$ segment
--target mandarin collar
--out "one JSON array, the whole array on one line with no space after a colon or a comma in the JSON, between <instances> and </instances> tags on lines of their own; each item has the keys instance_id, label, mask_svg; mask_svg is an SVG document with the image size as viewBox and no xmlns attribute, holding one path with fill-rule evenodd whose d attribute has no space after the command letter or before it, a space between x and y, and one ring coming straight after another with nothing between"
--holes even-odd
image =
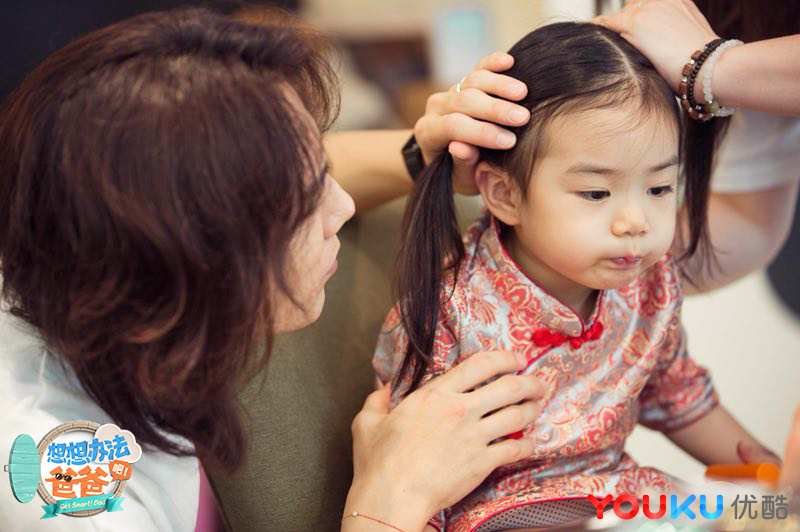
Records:
<instances>
[{"instance_id":1,"label":"mandarin collar","mask_svg":"<svg viewBox=\"0 0 800 532\"><path fill-rule=\"evenodd\" d=\"M603 328L598 319L602 308L605 291L600 291L593 311L588 322L584 322L577 312L544 289L521 268L511 256L501 240L499 220L489 214L489 226L485 233L485 245L496 267L487 269L493 286L506 302L517 310L527 314L533 313L531 338L539 345L548 341L555 347L565 342L572 342L573 347L578 348L582 342L599 338Z\"/></svg>"}]
</instances>

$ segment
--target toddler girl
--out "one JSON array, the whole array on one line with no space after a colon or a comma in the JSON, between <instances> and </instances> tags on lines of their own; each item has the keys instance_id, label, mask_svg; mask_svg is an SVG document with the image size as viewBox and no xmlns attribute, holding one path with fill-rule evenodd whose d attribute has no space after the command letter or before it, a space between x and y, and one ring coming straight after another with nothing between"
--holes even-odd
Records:
<instances>
[{"instance_id":1,"label":"toddler girl","mask_svg":"<svg viewBox=\"0 0 800 532\"><path fill-rule=\"evenodd\" d=\"M758 445L720 405L707 372L689 358L680 318L681 295L675 261L668 252L675 236L681 124L680 109L670 89L643 56L614 33L592 24L562 23L542 27L523 38L509 52L516 60L508 74L526 83L530 91L522 104L531 110L531 122L517 131L518 144L510 151L484 151L476 173L486 211L460 239L452 201L449 154L432 162L417 182L407 207L396 305L384 323L373 362L379 380L393 383L393 402L479 351L501 349L524 353L530 363L524 373L535 375L548 386L538 421L512 437L532 438L537 449L531 457L497 470L463 501L433 517L429 526L442 530L491 530L559 524L597 512L586 496L675 493L670 477L657 470L638 466L624 451L625 440L637 422L661 431L702 462L738 462L737 444Z\"/></svg>"}]
</instances>

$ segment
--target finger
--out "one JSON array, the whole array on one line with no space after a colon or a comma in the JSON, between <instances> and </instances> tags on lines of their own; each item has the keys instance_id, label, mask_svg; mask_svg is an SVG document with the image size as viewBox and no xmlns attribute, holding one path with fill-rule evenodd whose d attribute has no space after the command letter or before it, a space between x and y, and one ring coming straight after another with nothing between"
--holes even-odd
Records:
<instances>
[{"instance_id":1,"label":"finger","mask_svg":"<svg viewBox=\"0 0 800 532\"><path fill-rule=\"evenodd\" d=\"M509 406L491 414L480 420L479 427L487 441L491 441L497 438L522 430L533 423L540 414L542 409L542 405L541 401L527 401L521 404Z\"/></svg>"},{"instance_id":2,"label":"finger","mask_svg":"<svg viewBox=\"0 0 800 532\"><path fill-rule=\"evenodd\" d=\"M762 446L743 441L737 443L737 453L741 461L745 463L755 464L762 463L773 463L781 466L781 461L778 455Z\"/></svg>"},{"instance_id":3,"label":"finger","mask_svg":"<svg viewBox=\"0 0 800 532\"><path fill-rule=\"evenodd\" d=\"M518 100L524 97L527 93L527 86L521 81L513 77L507 75L495 73L485 69L470 72L461 82L461 94L467 89L477 89L482 92L510 100ZM455 89L453 92L458 93Z\"/></svg>"},{"instance_id":4,"label":"finger","mask_svg":"<svg viewBox=\"0 0 800 532\"><path fill-rule=\"evenodd\" d=\"M475 68L477 70L484 69L496 72L500 72L509 69L514 63L514 58L510 54L503 52L495 52L481 59L477 64Z\"/></svg>"},{"instance_id":5,"label":"finger","mask_svg":"<svg viewBox=\"0 0 800 532\"><path fill-rule=\"evenodd\" d=\"M479 150L475 146L457 141L453 141L448 145L448 150L454 159L465 164L474 164L478 162L479 156Z\"/></svg>"},{"instance_id":6,"label":"finger","mask_svg":"<svg viewBox=\"0 0 800 532\"><path fill-rule=\"evenodd\" d=\"M517 137L511 132L495 124L480 121L460 113L452 113L443 117L441 116L425 115L418 120L415 131L419 145L432 147L439 146L443 149L453 141L457 141L472 145L494 149L507 149L514 146ZM430 160L439 153L423 153L426 160Z\"/></svg>"},{"instance_id":7,"label":"finger","mask_svg":"<svg viewBox=\"0 0 800 532\"><path fill-rule=\"evenodd\" d=\"M527 363L523 355L505 351L483 351L475 354L443 375L434 379L431 383L451 391L462 392L471 389L490 378L524 369Z\"/></svg>"},{"instance_id":8,"label":"finger","mask_svg":"<svg viewBox=\"0 0 800 532\"><path fill-rule=\"evenodd\" d=\"M476 410L482 415L495 410L527 400L538 400L544 396L545 388L538 378L528 375L505 375L471 393L476 403Z\"/></svg>"},{"instance_id":9,"label":"finger","mask_svg":"<svg viewBox=\"0 0 800 532\"><path fill-rule=\"evenodd\" d=\"M442 122L443 134L448 141L459 141L474 145L491 149L508 149L514 146L517 139L515 134L494 123L479 120L462 113L452 113L444 118Z\"/></svg>"},{"instance_id":10,"label":"finger","mask_svg":"<svg viewBox=\"0 0 800 532\"><path fill-rule=\"evenodd\" d=\"M474 195L480 192L475 179L475 173L479 157L479 150L474 146L460 142L455 141L450 143L448 150L453 159L453 190L458 193L468 195Z\"/></svg>"},{"instance_id":11,"label":"finger","mask_svg":"<svg viewBox=\"0 0 800 532\"><path fill-rule=\"evenodd\" d=\"M532 440L528 438L520 439L508 439L492 444L488 446L487 459L490 469L490 471L499 467L530 457L533 453L535 449Z\"/></svg>"},{"instance_id":12,"label":"finger","mask_svg":"<svg viewBox=\"0 0 800 532\"><path fill-rule=\"evenodd\" d=\"M744 441L739 441L736 448L738 457L744 463L754 463L754 450L751 445Z\"/></svg>"},{"instance_id":13,"label":"finger","mask_svg":"<svg viewBox=\"0 0 800 532\"><path fill-rule=\"evenodd\" d=\"M447 112L461 113L476 119L512 126L521 126L530 120L530 113L527 108L498 97L494 97L482 89L477 87L464 88L460 93L450 93L450 99L446 104Z\"/></svg>"}]
</instances>

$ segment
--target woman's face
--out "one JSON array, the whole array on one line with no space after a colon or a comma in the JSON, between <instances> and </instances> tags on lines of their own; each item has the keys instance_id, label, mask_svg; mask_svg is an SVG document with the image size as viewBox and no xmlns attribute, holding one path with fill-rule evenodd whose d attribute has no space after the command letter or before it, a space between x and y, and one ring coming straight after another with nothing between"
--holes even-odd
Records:
<instances>
[{"instance_id":1,"label":"woman's face","mask_svg":"<svg viewBox=\"0 0 800 532\"><path fill-rule=\"evenodd\" d=\"M273 291L275 332L286 332L299 329L312 323L320 316L325 300L324 285L337 269L336 259L340 244L337 234L345 222L353 216L355 210L353 200L327 172L327 164L322 164L319 173L324 175L324 188L316 210L297 231L290 244L287 265L287 281L294 300L279 290Z\"/></svg>"}]
</instances>

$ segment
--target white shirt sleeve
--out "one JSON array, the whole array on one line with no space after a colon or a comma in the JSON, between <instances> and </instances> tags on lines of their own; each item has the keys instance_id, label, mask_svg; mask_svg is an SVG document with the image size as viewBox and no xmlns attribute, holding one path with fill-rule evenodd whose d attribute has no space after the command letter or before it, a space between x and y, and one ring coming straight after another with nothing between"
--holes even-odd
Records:
<instances>
[{"instance_id":1,"label":"white shirt sleeve","mask_svg":"<svg viewBox=\"0 0 800 532\"><path fill-rule=\"evenodd\" d=\"M739 110L732 116L728 132L718 150L711 186L714 192L727 193L744 193L766 189L800 178L800 117L777 115L747 110Z\"/></svg>"}]
</instances>

